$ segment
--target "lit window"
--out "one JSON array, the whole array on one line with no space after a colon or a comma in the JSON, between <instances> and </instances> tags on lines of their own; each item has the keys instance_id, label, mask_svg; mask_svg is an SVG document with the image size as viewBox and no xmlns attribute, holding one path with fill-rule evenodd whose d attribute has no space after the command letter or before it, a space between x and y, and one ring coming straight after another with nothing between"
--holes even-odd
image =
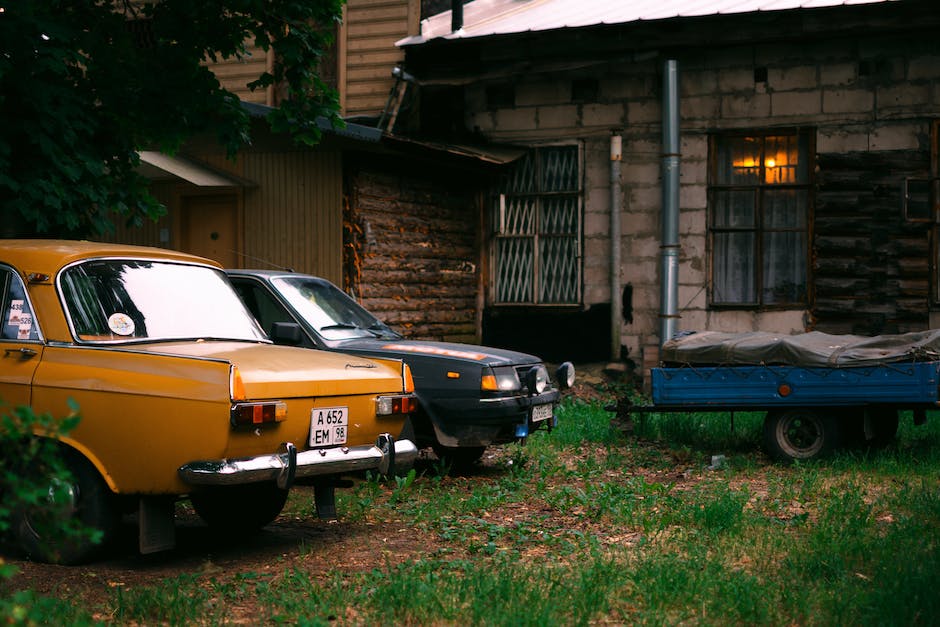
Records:
<instances>
[{"instance_id":1,"label":"lit window","mask_svg":"<svg viewBox=\"0 0 940 627\"><path fill-rule=\"evenodd\" d=\"M811 200L810 135L804 132L785 134L778 132L774 134L721 135L712 137L709 195L709 231L711 258L710 303L716 305L763 307L798 306L807 304L808 266L808 229Z\"/></svg>"}]
</instances>

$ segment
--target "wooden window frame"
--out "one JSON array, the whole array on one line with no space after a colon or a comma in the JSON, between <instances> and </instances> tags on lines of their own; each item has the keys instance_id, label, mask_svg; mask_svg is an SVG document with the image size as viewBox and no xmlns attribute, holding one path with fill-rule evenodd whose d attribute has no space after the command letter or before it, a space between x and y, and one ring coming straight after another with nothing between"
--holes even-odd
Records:
<instances>
[{"instance_id":1,"label":"wooden window frame","mask_svg":"<svg viewBox=\"0 0 940 627\"><path fill-rule=\"evenodd\" d=\"M754 129L714 132L709 137L708 161L707 251L708 269L708 308L715 310L741 310L762 311L804 309L812 305L812 273L811 256L813 232L815 137L815 129L806 127L796 127L783 129ZM800 300L766 303L763 294L763 274L767 262L762 240L764 234L781 230L763 226L763 190L803 190L806 195L805 220L803 228L785 229L803 233L805 238L805 288ZM755 258L753 285L756 301L738 302L716 299L716 234L736 232L754 234L753 250ZM764 142L768 137L792 136L805 143L805 164L806 180L798 183L767 183L765 173ZM719 182L719 158L721 142L737 138L759 138L762 146L758 169L757 183L744 185ZM751 227L719 227L715 225L718 193L728 191L753 191L755 195L755 224Z\"/></svg>"}]
</instances>

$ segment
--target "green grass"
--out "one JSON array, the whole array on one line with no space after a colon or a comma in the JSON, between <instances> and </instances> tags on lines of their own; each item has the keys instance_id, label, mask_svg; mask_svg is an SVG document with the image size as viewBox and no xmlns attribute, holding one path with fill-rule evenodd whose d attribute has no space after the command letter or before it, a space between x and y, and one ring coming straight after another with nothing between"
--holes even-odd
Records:
<instances>
[{"instance_id":1,"label":"green grass","mask_svg":"<svg viewBox=\"0 0 940 627\"><path fill-rule=\"evenodd\" d=\"M787 466L770 464L759 450L760 415L736 415L733 433L726 413L689 416L646 415L632 438L613 428L602 405L568 401L562 406L560 426L551 434L537 433L524 445L498 448L494 469L462 477L434 464L395 481L366 480L338 493L341 526L388 524L407 529L428 549L406 560L378 557L372 569L349 569L338 555L328 568L304 568L324 556L300 545L277 569L228 575L193 573L111 593L105 607L80 607L57 615L79 624L94 612L114 623L163 624L224 624L240 616L265 624L331 625L335 624L470 625L694 624L904 625L935 624L940 613L940 431L940 418L932 415L925 426L915 428L909 416L903 419L896 444L876 452L847 451L825 461ZM290 499L290 514L316 524L310 504ZM723 467L709 468L713 454L727 458Z\"/></svg>"}]
</instances>

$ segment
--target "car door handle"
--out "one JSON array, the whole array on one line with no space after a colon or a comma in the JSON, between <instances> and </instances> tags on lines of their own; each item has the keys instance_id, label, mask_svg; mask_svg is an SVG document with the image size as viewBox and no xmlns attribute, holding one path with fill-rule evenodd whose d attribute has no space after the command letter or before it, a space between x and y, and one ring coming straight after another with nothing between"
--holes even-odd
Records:
<instances>
[{"instance_id":1,"label":"car door handle","mask_svg":"<svg viewBox=\"0 0 940 627\"><path fill-rule=\"evenodd\" d=\"M26 359L34 356L38 354L36 350L24 347L14 349L5 349L5 356L8 356L13 353L18 353L22 359Z\"/></svg>"}]
</instances>

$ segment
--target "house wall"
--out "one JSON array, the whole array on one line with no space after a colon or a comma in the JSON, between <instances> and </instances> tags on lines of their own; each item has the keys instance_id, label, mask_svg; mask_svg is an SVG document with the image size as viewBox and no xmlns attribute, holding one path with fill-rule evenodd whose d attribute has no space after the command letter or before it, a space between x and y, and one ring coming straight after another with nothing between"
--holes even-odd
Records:
<instances>
[{"instance_id":1,"label":"house wall","mask_svg":"<svg viewBox=\"0 0 940 627\"><path fill-rule=\"evenodd\" d=\"M340 63L342 116L376 116L382 113L394 82L391 71L404 57L403 52L394 45L396 41L416 32L418 28L420 5L414 0L346 0L344 23L340 33Z\"/></svg>"},{"instance_id":2,"label":"house wall","mask_svg":"<svg viewBox=\"0 0 940 627\"><path fill-rule=\"evenodd\" d=\"M479 340L479 310L478 223L479 205L477 191L453 176L424 176L420 168L407 171L394 166L377 164L372 161L349 166L347 182L346 221L346 281L343 287L365 307L396 330L410 338L474 343Z\"/></svg>"},{"instance_id":3,"label":"house wall","mask_svg":"<svg viewBox=\"0 0 940 627\"><path fill-rule=\"evenodd\" d=\"M905 223L899 193L904 176L929 174L930 121L940 115L940 49L936 39L906 35L864 36L760 44L685 46L640 62L622 53L623 61L587 64L576 72L531 72L515 78L515 106L488 108L485 81L467 87L465 125L493 141L528 144L577 140L583 142L585 158L584 239L584 305L610 301L609 138L612 131L623 135L621 248L623 284L632 287L632 320L621 325L623 343L629 357L650 362L658 358L661 171L661 77L664 58L678 60L681 104L680 246L678 302L681 316L677 330L694 330L798 332L814 328L834 332L896 332L926 328L928 321L928 229L922 224ZM709 274L706 235L708 135L716 130L815 127L818 184L814 270L819 280L815 308L768 311L720 311L709 308L706 299ZM595 78L599 88L595 102L572 102L571 81ZM755 80L757 68L766 69L766 80Z\"/></svg>"},{"instance_id":4,"label":"house wall","mask_svg":"<svg viewBox=\"0 0 940 627\"><path fill-rule=\"evenodd\" d=\"M258 104L275 105L273 88L253 90L248 89L247 84L258 79L265 71L270 71L270 67L273 62L273 53L267 52L257 46L251 45L248 50L249 54L240 59L229 58L208 64L223 88L234 94L241 100Z\"/></svg>"},{"instance_id":5,"label":"house wall","mask_svg":"<svg viewBox=\"0 0 940 627\"><path fill-rule=\"evenodd\" d=\"M201 187L178 180L157 181L152 186L154 196L167 207L167 214L156 223L145 222L137 227L117 223L115 231L107 240L185 250L186 233L183 215L188 199L222 197L230 200L237 231L234 235L236 267L287 268L324 277L340 285L343 279L342 256L343 227L342 222L342 153L324 144L313 150L286 149L266 142L260 137L257 149L244 150L234 162L210 144L197 143L186 152L187 157L213 169L245 181L245 187Z\"/></svg>"}]
</instances>

